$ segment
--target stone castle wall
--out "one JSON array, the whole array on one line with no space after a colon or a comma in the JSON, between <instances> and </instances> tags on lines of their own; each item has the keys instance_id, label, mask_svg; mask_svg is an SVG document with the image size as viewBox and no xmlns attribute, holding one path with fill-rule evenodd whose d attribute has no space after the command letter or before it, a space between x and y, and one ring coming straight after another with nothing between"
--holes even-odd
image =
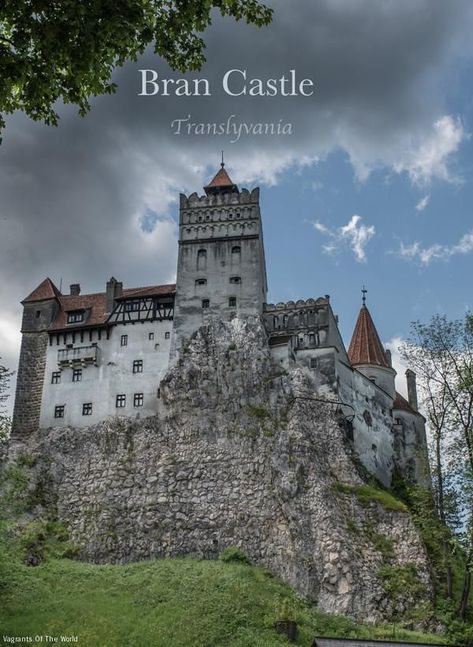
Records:
<instances>
[{"instance_id":1,"label":"stone castle wall","mask_svg":"<svg viewBox=\"0 0 473 647\"><path fill-rule=\"evenodd\" d=\"M272 363L263 327L236 319L209 325L199 330L161 384L162 410L158 416L137 422L117 418L88 429L57 428L38 432L27 446L13 445L11 455L25 451L38 457L32 470L33 482L69 529L84 558L96 562L122 562L164 556L192 555L215 559L227 546L240 546L254 563L265 565L328 612L345 613L366 621L385 618L390 601L378 572L385 559L373 543L371 528L393 543L393 566L414 565L429 597L431 589L425 552L409 516L401 511L388 511L375 502L363 507L354 495L341 491L340 482L349 488L363 483L346 441L343 422L330 404L309 401L316 387L313 371L300 367L287 371ZM406 609L418 602L407 597L398 600Z\"/></svg>"}]
</instances>

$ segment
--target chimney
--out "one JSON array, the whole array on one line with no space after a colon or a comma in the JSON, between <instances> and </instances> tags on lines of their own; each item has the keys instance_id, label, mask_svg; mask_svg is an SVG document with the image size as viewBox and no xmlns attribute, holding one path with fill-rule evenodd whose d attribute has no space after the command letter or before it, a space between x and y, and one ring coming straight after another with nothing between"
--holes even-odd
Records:
<instances>
[{"instance_id":1,"label":"chimney","mask_svg":"<svg viewBox=\"0 0 473 647\"><path fill-rule=\"evenodd\" d=\"M392 355L390 350L389 349L385 349L385 354L387 362L390 368L391 366L392 368Z\"/></svg>"},{"instance_id":2,"label":"chimney","mask_svg":"<svg viewBox=\"0 0 473 647\"><path fill-rule=\"evenodd\" d=\"M122 295L123 291L123 286L122 282L118 282L114 277L110 277L112 278L107 282L106 287L106 312L111 313L114 306L114 302L116 298Z\"/></svg>"},{"instance_id":3,"label":"chimney","mask_svg":"<svg viewBox=\"0 0 473 647\"><path fill-rule=\"evenodd\" d=\"M76 296L80 295L81 290L80 283L70 284L70 295L72 296Z\"/></svg>"},{"instance_id":4,"label":"chimney","mask_svg":"<svg viewBox=\"0 0 473 647\"><path fill-rule=\"evenodd\" d=\"M416 382L416 374L412 370L408 369L406 371L407 388L408 394L408 401L411 407L416 411L418 411L418 404Z\"/></svg>"}]
</instances>

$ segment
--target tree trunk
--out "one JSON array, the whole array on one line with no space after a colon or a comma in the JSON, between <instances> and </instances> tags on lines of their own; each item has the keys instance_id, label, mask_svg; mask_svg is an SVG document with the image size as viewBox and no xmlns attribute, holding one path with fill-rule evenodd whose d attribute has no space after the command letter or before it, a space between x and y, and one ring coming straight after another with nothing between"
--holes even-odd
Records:
<instances>
[{"instance_id":1,"label":"tree trunk","mask_svg":"<svg viewBox=\"0 0 473 647\"><path fill-rule=\"evenodd\" d=\"M458 609L458 616L463 620L465 619L468 606L470 592L471 586L471 580L473 564L473 546L471 546L468 554L466 563L465 570L462 593Z\"/></svg>"}]
</instances>

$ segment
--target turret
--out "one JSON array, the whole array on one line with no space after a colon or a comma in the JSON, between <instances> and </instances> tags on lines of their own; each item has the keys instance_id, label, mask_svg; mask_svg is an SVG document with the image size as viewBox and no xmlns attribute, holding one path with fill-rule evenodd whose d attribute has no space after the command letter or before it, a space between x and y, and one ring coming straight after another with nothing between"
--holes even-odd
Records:
<instances>
[{"instance_id":1,"label":"turret","mask_svg":"<svg viewBox=\"0 0 473 647\"><path fill-rule=\"evenodd\" d=\"M391 364L391 357L383 347L371 315L366 305L366 290L363 290L363 301L350 344L348 352L348 356L352 365L381 388L394 399L395 397L395 379L396 373Z\"/></svg>"},{"instance_id":2,"label":"turret","mask_svg":"<svg viewBox=\"0 0 473 647\"><path fill-rule=\"evenodd\" d=\"M22 301L24 309L22 323L22 336L12 428L12 437L21 437L29 435L38 429L39 425L48 340L48 329L55 318L60 306L60 299L62 295L50 279L46 278L39 286Z\"/></svg>"}]
</instances>

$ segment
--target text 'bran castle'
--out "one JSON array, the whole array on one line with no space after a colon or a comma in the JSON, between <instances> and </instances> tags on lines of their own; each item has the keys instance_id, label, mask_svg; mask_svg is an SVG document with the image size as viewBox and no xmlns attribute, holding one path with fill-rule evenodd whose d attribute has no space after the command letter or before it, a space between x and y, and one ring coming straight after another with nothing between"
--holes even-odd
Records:
<instances>
[{"instance_id":1,"label":"text 'bran castle'","mask_svg":"<svg viewBox=\"0 0 473 647\"><path fill-rule=\"evenodd\" d=\"M317 389L314 398L335 403L346 418L346 435L364 466L387 486L395 473L418 482L426 482L426 447L424 419L418 412L414 373L407 371L409 402L396 392L389 351L384 350L367 306L363 303L347 353L328 297L273 304L266 303L267 283L258 188L239 190L229 177L223 165L201 195L180 196L179 247L176 284L123 289L122 283L111 277L103 293L82 295L79 284L71 285L69 295L62 294L48 277L23 301L22 339L12 436L26 439L39 428L90 426L111 416L144 417L158 413L160 405L160 383L169 366L185 351L188 340L200 328L216 318L227 320L237 317L264 322L271 358L283 371L299 365L316 376Z\"/></svg>"}]
</instances>

